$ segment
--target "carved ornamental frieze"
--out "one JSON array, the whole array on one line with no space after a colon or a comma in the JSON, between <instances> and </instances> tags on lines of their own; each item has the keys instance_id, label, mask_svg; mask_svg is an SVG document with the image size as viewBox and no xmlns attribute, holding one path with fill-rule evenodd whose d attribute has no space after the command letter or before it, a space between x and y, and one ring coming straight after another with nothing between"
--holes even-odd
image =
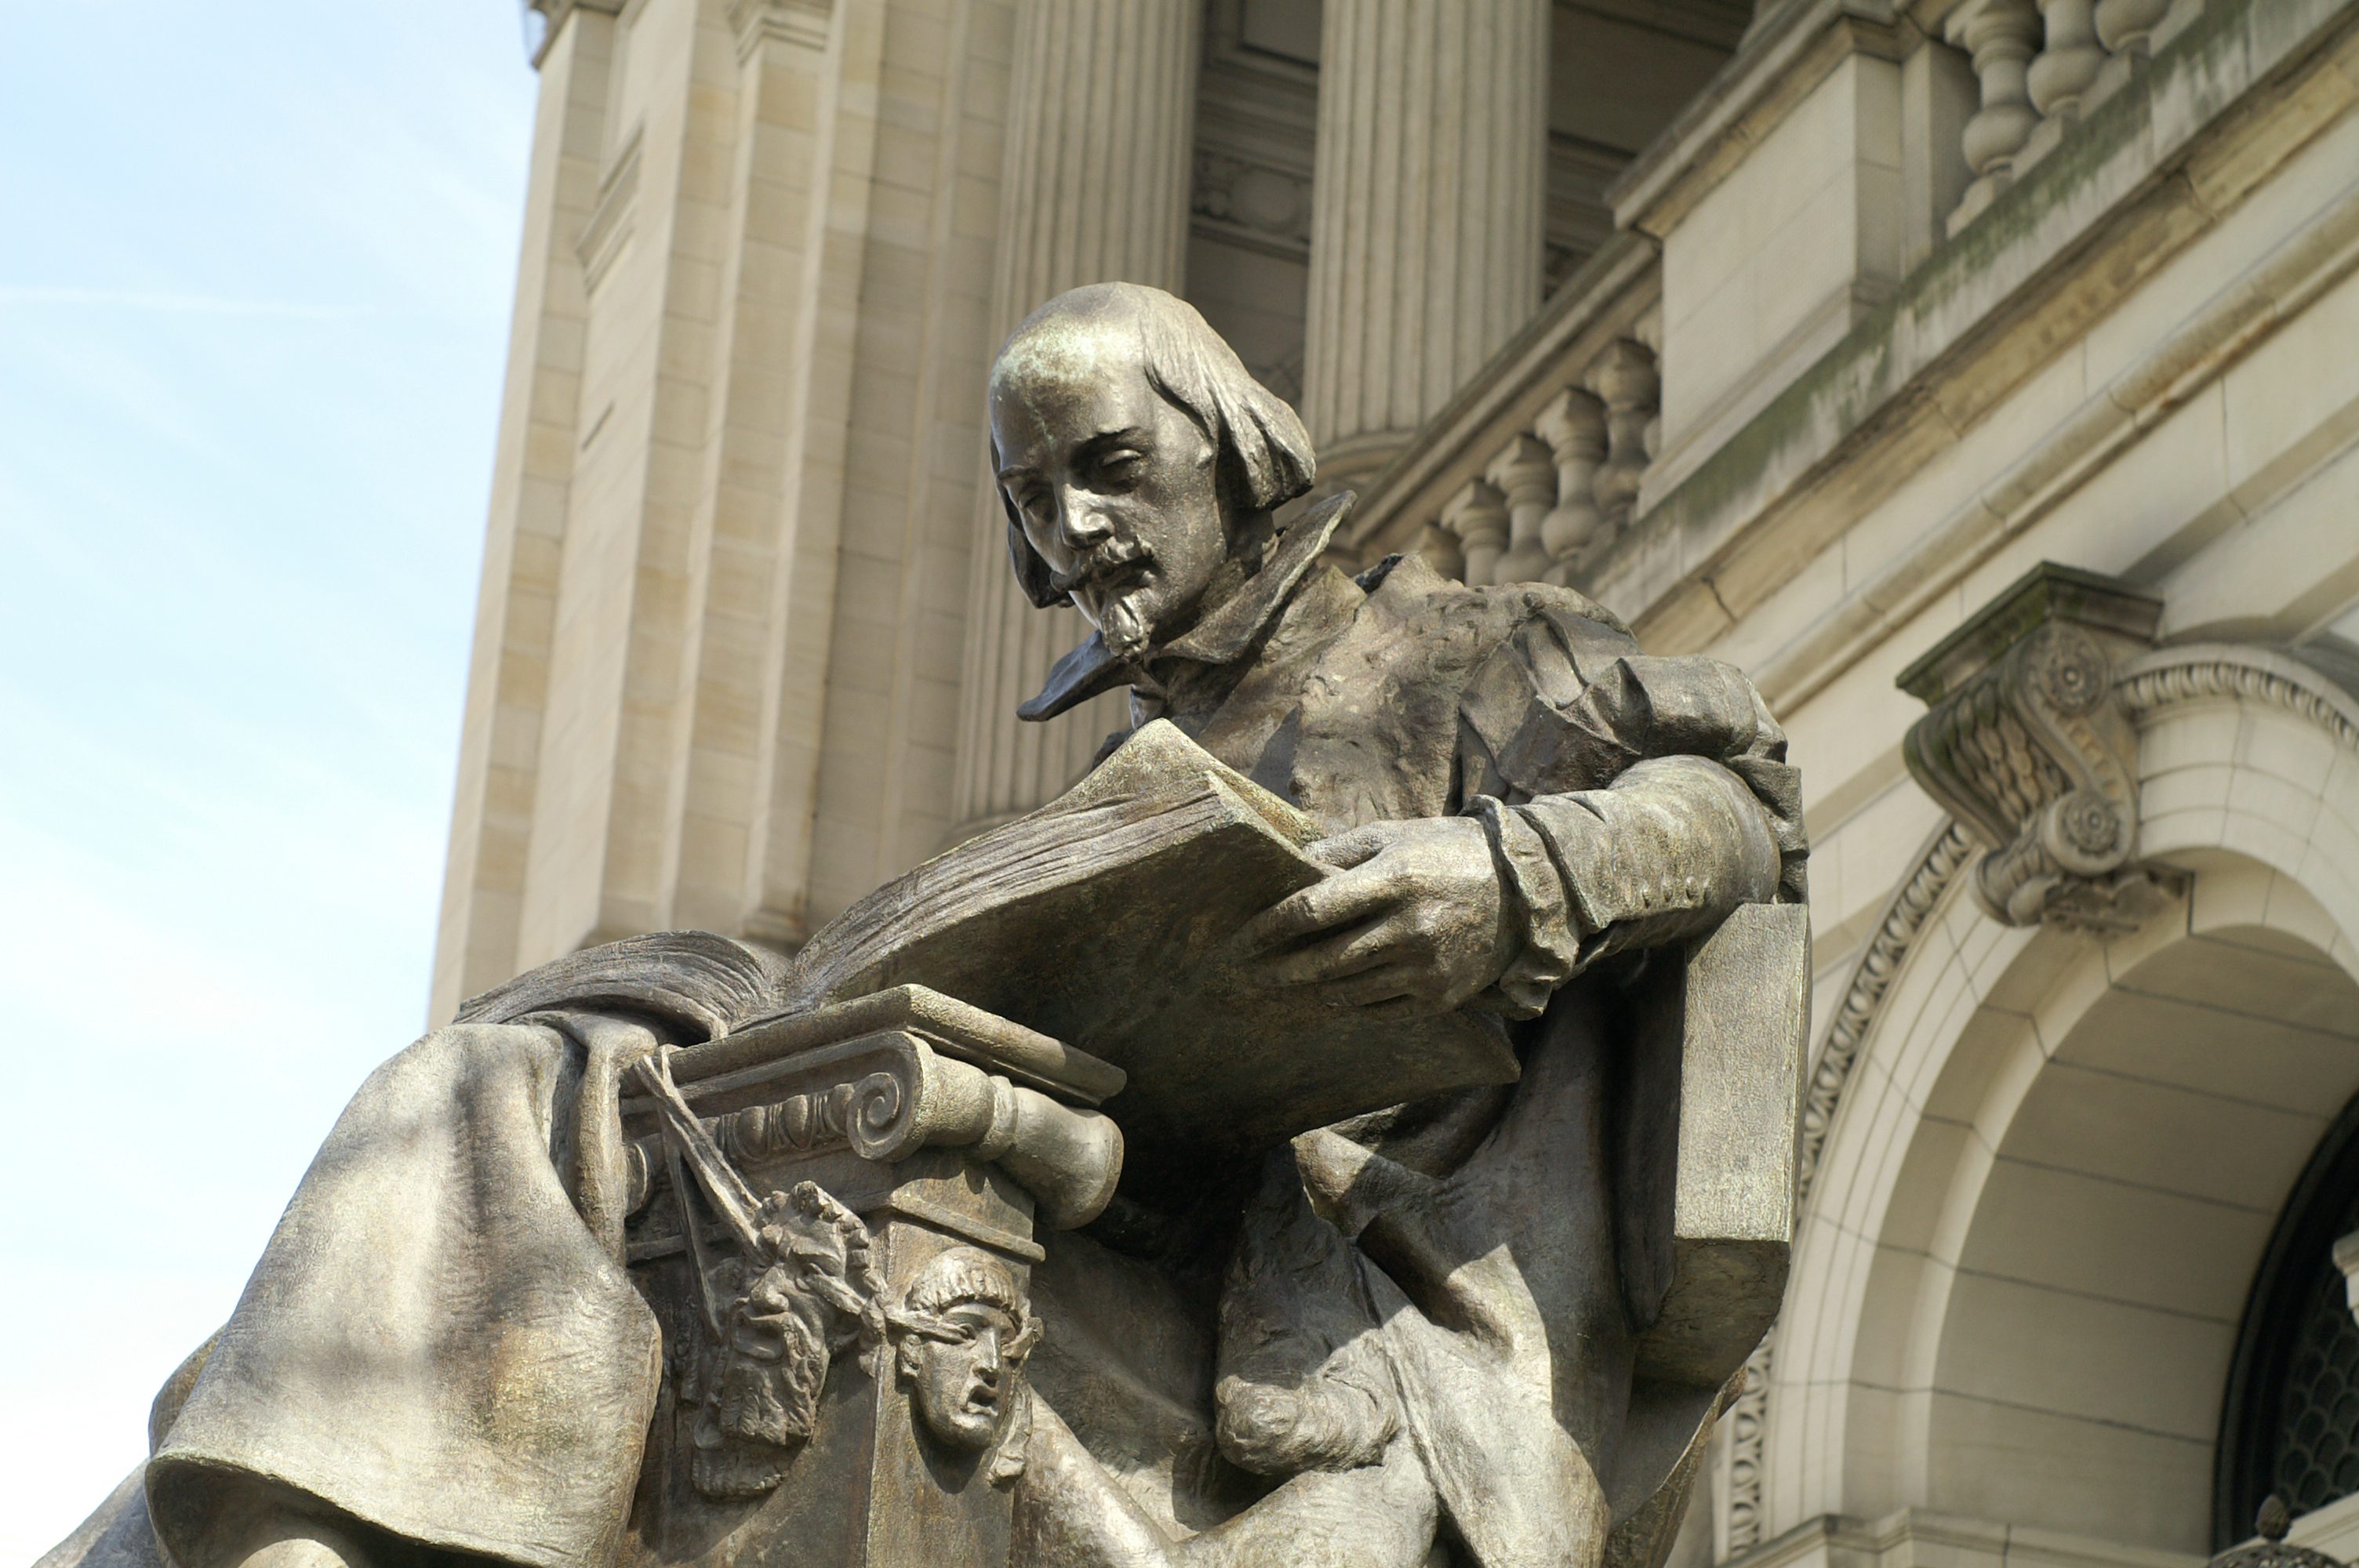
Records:
<instances>
[{"instance_id":1,"label":"carved ornamental frieze","mask_svg":"<svg viewBox=\"0 0 2359 1568\"><path fill-rule=\"evenodd\" d=\"M1897 685L1930 707L1904 740L1904 759L1916 782L1973 832L1984 851L1969 884L1984 912L2008 925L2046 924L2102 934L2132 928L2158 909L2173 884L2172 873L2137 862L2136 733L2114 685L2122 660L2151 645L2161 601L2113 579L2044 562L1901 674Z\"/></svg>"}]
</instances>

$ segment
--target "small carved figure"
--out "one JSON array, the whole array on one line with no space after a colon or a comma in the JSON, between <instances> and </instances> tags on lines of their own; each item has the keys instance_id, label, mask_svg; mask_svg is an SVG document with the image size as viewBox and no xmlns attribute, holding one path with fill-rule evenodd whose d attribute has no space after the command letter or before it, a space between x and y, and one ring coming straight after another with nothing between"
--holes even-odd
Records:
<instances>
[{"instance_id":1,"label":"small carved figure","mask_svg":"<svg viewBox=\"0 0 2359 1568\"><path fill-rule=\"evenodd\" d=\"M759 1249L754 1260L729 1259L713 1269L712 1289L720 1303L721 1336L710 1350L712 1368L703 1379L705 1398L695 1433L694 1483L707 1497L756 1497L777 1486L787 1456L811 1435L832 1358L857 1340L880 1288L868 1232L859 1218L808 1180L788 1192L769 1194L754 1214Z\"/></svg>"},{"instance_id":2,"label":"small carved figure","mask_svg":"<svg viewBox=\"0 0 2359 1568\"><path fill-rule=\"evenodd\" d=\"M935 1256L910 1282L898 1306L886 1314L897 1374L909 1390L920 1422L936 1439L952 1449L981 1453L1001 1438L1021 1404L1023 1366L1040 1336L1040 1326L1010 1268L979 1248L955 1247Z\"/></svg>"}]
</instances>

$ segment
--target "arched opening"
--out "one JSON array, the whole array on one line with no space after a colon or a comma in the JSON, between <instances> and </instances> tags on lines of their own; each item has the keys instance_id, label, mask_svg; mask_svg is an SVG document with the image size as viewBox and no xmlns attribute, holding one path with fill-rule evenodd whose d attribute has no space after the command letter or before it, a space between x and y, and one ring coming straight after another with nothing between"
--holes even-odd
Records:
<instances>
[{"instance_id":1,"label":"arched opening","mask_svg":"<svg viewBox=\"0 0 2359 1568\"><path fill-rule=\"evenodd\" d=\"M2204 1554L2214 1545L2214 1473L2225 1393L2255 1279L2290 1195L2359 1082L2359 984L2294 929L2315 928L2313 905L2276 925L2259 917L2267 903L2294 911L2299 890L2249 862L2219 856L2199 876L2190 904L2110 947L2050 933L2033 938L1994 979L1930 1076L1871 1268L1853 1382L1847 1512L1904 1506L2133 1546Z\"/></svg>"},{"instance_id":2,"label":"arched opening","mask_svg":"<svg viewBox=\"0 0 2359 1568\"><path fill-rule=\"evenodd\" d=\"M1725 1511L1731 1539L1756 1544L1807 1524L1875 1521L1875 1551L1907 1550L1907 1509L1943 1516L1933 1546L1947 1558L1969 1542L2005 1557L2020 1526L2067 1533L2093 1559L2150 1564L2154 1549L2200 1560L2211 1552L2223 1411L2249 1294L2299 1175L2359 1086L2359 888L2343 871L2359 847L2359 702L2305 666L2264 649L2190 643L2156 652L2123 687L2139 729L2140 855L2186 874L2189 894L2139 930L2111 943L1995 924L1962 893L1973 846L1946 826L1899 874L1882 920L1838 989L1820 994L1830 1028L1815 1067L1810 1103L1820 1130L1788 1292L1748 1433L1731 1438Z\"/></svg>"}]
</instances>

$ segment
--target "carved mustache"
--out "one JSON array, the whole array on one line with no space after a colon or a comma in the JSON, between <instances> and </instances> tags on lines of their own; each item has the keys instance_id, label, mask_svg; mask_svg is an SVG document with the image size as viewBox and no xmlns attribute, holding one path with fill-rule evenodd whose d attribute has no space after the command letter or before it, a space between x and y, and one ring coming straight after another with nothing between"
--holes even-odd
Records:
<instances>
[{"instance_id":1,"label":"carved mustache","mask_svg":"<svg viewBox=\"0 0 2359 1568\"><path fill-rule=\"evenodd\" d=\"M1087 556L1070 572L1051 574L1050 586L1058 593L1069 594L1078 588L1103 581L1136 564L1152 562L1151 552L1136 541L1113 537Z\"/></svg>"}]
</instances>

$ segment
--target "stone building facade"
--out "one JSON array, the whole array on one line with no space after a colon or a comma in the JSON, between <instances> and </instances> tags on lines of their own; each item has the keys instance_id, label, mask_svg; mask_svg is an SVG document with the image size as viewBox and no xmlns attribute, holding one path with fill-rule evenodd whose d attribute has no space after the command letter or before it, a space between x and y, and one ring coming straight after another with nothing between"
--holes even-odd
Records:
<instances>
[{"instance_id":1,"label":"stone building facade","mask_svg":"<svg viewBox=\"0 0 2359 1568\"><path fill-rule=\"evenodd\" d=\"M1184 292L1310 422L1327 478L1362 492L1340 547L1356 562L1412 549L1473 582L1571 582L1623 614L1653 653L1708 652L1744 666L1787 724L1810 795L1817 980L1803 1227L1785 1314L1731 1417L1680 1552L1686 1563L2196 1564L2281 1491L2304 1539L2359 1556L2359 1340L2335 1244L2359 1224L2359 0L541 0L540 107L432 1007L590 942L692 925L789 946L877 881L1069 783L1113 721L1103 709L1020 728L1011 712L1077 633L1069 612L1033 613L1010 582L985 478L980 391L992 348L1030 305L1071 284L1120 276Z\"/></svg>"}]
</instances>

